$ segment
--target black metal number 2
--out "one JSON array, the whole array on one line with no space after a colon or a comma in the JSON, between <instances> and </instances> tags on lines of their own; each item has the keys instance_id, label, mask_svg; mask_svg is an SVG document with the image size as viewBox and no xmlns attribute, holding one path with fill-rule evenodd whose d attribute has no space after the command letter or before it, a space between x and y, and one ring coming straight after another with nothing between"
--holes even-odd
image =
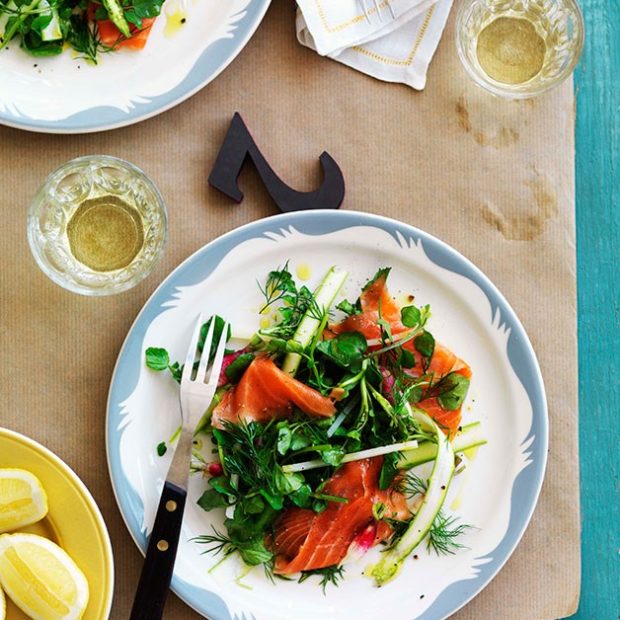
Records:
<instances>
[{"instance_id":1,"label":"black metal number 2","mask_svg":"<svg viewBox=\"0 0 620 620\"><path fill-rule=\"evenodd\" d=\"M319 157L323 172L323 181L319 189L309 192L296 191L281 180L269 164L257 146L239 113L235 113L224 141L209 177L210 184L237 202L241 202L243 194L238 185L238 177L248 157L252 160L269 194L281 211L285 212L314 209L335 209L341 206L345 193L344 177L337 163L327 152L323 152Z\"/></svg>"}]
</instances>

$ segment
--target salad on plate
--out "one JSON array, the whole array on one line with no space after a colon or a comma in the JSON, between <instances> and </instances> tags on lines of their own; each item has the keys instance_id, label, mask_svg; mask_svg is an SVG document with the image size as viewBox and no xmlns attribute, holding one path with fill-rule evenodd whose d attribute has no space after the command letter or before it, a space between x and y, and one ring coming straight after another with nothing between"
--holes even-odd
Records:
<instances>
[{"instance_id":1,"label":"salad on plate","mask_svg":"<svg viewBox=\"0 0 620 620\"><path fill-rule=\"evenodd\" d=\"M411 294L401 305L388 292L389 267L380 269L362 287L356 300L338 298L348 273L332 267L315 292L296 282L286 265L270 272L260 288L265 301L259 309L260 327L242 346L227 351L216 396L196 431L193 470L205 478L205 489L197 503L206 511L221 511L225 516L223 528L205 526L205 533L194 540L208 552L226 558L237 555L248 569L261 565L270 578L306 580L315 574L324 588L346 576L347 567L361 565L364 574L379 587L396 577L404 561L422 544L438 554L453 554L465 546L463 539L474 524L464 523L443 505L453 478L466 468L468 452L486 442L479 422L462 423L462 411L473 375L466 361L438 342L429 330L431 307L418 305ZM183 367L169 359L167 350L150 346L146 351L146 366L156 371L168 371L179 382ZM215 315L202 327L203 344L210 321L215 321L215 343L226 322ZM237 342L244 326L233 326L229 343ZM156 446L160 457L176 438ZM364 554L373 547L381 549L371 562Z\"/></svg>"},{"instance_id":2,"label":"salad on plate","mask_svg":"<svg viewBox=\"0 0 620 620\"><path fill-rule=\"evenodd\" d=\"M16 41L28 53L35 57L56 56L69 46L77 56L95 64L100 54L113 51L120 48L140 50L145 46L153 23L160 14L164 0L50 0L0 0L0 50Z\"/></svg>"}]
</instances>

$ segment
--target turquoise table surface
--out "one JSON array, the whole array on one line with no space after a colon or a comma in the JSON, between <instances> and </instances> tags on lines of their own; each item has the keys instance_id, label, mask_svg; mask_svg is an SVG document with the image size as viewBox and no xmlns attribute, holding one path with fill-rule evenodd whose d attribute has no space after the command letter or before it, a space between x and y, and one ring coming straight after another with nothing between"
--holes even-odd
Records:
<instances>
[{"instance_id":1,"label":"turquoise table surface","mask_svg":"<svg viewBox=\"0 0 620 620\"><path fill-rule=\"evenodd\" d=\"M576 192L578 291L581 497L582 507L582 581L580 605L575 620L618 620L620 615L620 364L617 350L620 342L620 2L616 0L581 0L586 24L586 46L575 77L577 100L577 121Z\"/></svg>"}]
</instances>

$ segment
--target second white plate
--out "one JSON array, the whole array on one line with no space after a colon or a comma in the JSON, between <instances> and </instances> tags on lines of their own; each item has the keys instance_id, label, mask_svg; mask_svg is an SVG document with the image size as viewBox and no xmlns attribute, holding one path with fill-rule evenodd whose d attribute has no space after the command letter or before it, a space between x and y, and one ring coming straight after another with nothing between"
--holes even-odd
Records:
<instances>
[{"instance_id":1,"label":"second white plate","mask_svg":"<svg viewBox=\"0 0 620 620\"><path fill-rule=\"evenodd\" d=\"M105 130L136 123L171 108L195 93L216 77L241 51L260 23L271 0L165 0L161 16L154 23L145 49L138 52L122 49L117 52L100 54L98 65L90 65L67 50L58 57L34 58L20 48L18 38L0 53L0 123L27 130L55 133L82 133ZM168 24L180 10L187 19L182 28L169 28Z\"/></svg>"}]
</instances>

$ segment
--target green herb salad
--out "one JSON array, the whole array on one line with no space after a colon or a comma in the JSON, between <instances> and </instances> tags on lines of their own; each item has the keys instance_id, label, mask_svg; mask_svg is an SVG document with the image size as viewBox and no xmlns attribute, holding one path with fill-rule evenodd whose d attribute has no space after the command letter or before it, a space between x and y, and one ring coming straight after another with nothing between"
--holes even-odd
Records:
<instances>
[{"instance_id":1,"label":"green herb salad","mask_svg":"<svg viewBox=\"0 0 620 620\"><path fill-rule=\"evenodd\" d=\"M261 327L242 348L227 351L217 393L196 434L197 440L213 446L212 452L195 451L193 469L205 477L205 489L197 503L206 511L223 511L224 526L207 531L195 541L223 558L237 555L248 567L261 566L270 578L305 580L314 575L323 587L344 578L349 561L362 558L374 546L381 550L375 563L366 562L365 574L379 586L396 577L405 559L421 546L439 554L453 554L461 548L470 527L446 509L445 501L453 476L467 464L462 452L487 443L478 422L462 424L462 410L473 373L466 362L437 341L429 330L431 307L417 305L411 295L406 303L398 304L388 291L389 268L381 268L365 283L356 299L342 299L340 292L349 274L332 267L315 292L296 282L287 265L270 272L259 286L265 302L260 310ZM158 347L146 350L146 366L156 371L169 371L178 382L183 368ZM225 320L216 316L214 343L222 332ZM161 456L175 438L156 447ZM202 342L210 325L203 325Z\"/></svg>"}]
</instances>

